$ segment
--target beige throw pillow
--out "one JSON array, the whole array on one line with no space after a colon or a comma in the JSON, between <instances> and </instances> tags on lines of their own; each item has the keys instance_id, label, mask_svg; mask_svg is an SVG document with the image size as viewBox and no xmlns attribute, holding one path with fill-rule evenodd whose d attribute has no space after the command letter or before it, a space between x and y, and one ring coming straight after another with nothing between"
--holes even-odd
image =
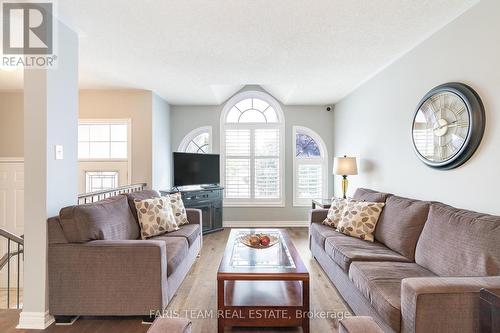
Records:
<instances>
[{"instance_id":1,"label":"beige throw pillow","mask_svg":"<svg viewBox=\"0 0 500 333\"><path fill-rule=\"evenodd\" d=\"M142 200L134 200L138 215L138 218L141 230L141 238L144 239L154 236L173 231L178 230L179 228L176 222L171 206L169 196Z\"/></svg>"},{"instance_id":2,"label":"beige throw pillow","mask_svg":"<svg viewBox=\"0 0 500 333\"><path fill-rule=\"evenodd\" d=\"M322 223L322 224L335 228L337 228L338 224L340 221L342 217L342 213L347 204L352 200L350 199L338 198L334 198L328 211L327 217Z\"/></svg>"},{"instance_id":3,"label":"beige throw pillow","mask_svg":"<svg viewBox=\"0 0 500 333\"><path fill-rule=\"evenodd\" d=\"M375 240L373 234L380 215L385 204L385 203L355 201L351 201L346 206L342 214L342 217L337 227L337 231L348 235L372 242Z\"/></svg>"},{"instance_id":4,"label":"beige throw pillow","mask_svg":"<svg viewBox=\"0 0 500 333\"><path fill-rule=\"evenodd\" d=\"M189 223L187 217L187 215L184 204L183 205L182 197L181 193L174 193L169 195L170 197L170 201L172 209L177 225L180 226Z\"/></svg>"}]
</instances>

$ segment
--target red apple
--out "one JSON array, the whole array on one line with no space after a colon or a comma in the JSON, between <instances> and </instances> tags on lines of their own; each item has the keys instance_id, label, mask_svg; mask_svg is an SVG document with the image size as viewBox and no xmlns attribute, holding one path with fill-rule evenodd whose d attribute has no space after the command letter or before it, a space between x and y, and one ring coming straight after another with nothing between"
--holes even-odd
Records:
<instances>
[{"instance_id":1,"label":"red apple","mask_svg":"<svg viewBox=\"0 0 500 333\"><path fill-rule=\"evenodd\" d=\"M270 242L270 238L266 235L260 237L260 244L263 246L269 246Z\"/></svg>"}]
</instances>

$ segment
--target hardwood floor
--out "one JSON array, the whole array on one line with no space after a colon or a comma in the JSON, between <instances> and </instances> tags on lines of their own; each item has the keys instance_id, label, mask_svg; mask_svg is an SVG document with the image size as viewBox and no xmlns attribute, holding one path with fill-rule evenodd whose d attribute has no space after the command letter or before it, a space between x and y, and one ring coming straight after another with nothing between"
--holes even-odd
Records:
<instances>
[{"instance_id":1,"label":"hardwood floor","mask_svg":"<svg viewBox=\"0 0 500 333\"><path fill-rule=\"evenodd\" d=\"M9 308L12 309L16 309L17 303L17 289L13 288L12 287L10 291ZM0 309L7 309L7 289L5 288L0 288ZM19 302L22 308L22 304L23 294L22 290L21 288L19 298Z\"/></svg>"},{"instance_id":2,"label":"hardwood floor","mask_svg":"<svg viewBox=\"0 0 500 333\"><path fill-rule=\"evenodd\" d=\"M170 314L178 314L183 317L192 318L194 333L212 333L217 331L217 319L211 315L216 313L216 275L224 250L229 233L229 229L205 236L201 257L198 259L167 309ZM323 311L343 316L349 315L349 310L317 262L312 258L308 246L308 228L287 228L288 232L310 273L311 311L315 312ZM0 311L0 332L9 333L27 333L36 332L59 333L141 333L146 332L149 326L141 324L141 320L137 318L87 318L79 319L73 326L57 326L53 325L44 331L28 331L15 329L18 319L18 312L14 310ZM337 319L317 319L313 318L310 322L311 332L337 332ZM226 332L251 333L266 332L301 332L298 328L285 329L243 328L226 328Z\"/></svg>"}]
</instances>

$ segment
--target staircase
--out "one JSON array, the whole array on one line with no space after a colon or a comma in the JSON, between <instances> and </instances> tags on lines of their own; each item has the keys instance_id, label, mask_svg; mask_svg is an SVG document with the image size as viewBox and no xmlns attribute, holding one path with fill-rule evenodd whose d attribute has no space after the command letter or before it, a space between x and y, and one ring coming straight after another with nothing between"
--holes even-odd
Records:
<instances>
[{"instance_id":1,"label":"staircase","mask_svg":"<svg viewBox=\"0 0 500 333\"><path fill-rule=\"evenodd\" d=\"M20 309L22 306L22 287L21 283L22 267L24 260L24 240L22 236L18 236L0 228L0 254L4 253L0 258L0 309L6 309L15 308Z\"/></svg>"}]
</instances>

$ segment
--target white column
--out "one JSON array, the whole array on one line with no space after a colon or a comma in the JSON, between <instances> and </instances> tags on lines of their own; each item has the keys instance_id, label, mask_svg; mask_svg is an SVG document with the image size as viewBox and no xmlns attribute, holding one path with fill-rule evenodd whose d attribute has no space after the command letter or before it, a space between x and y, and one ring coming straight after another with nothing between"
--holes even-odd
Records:
<instances>
[{"instance_id":1,"label":"white column","mask_svg":"<svg viewBox=\"0 0 500 333\"><path fill-rule=\"evenodd\" d=\"M78 105L78 35L54 18L55 31L57 35L54 40L57 46L55 50L58 60L57 67L52 69L24 69L24 138L25 192L25 246L23 308L20 317L18 328L31 329L43 329L53 323L54 319L49 313L47 267L47 218L58 214L61 207L77 203L77 139ZM55 158L55 145L63 146L63 160Z\"/></svg>"}]
</instances>

